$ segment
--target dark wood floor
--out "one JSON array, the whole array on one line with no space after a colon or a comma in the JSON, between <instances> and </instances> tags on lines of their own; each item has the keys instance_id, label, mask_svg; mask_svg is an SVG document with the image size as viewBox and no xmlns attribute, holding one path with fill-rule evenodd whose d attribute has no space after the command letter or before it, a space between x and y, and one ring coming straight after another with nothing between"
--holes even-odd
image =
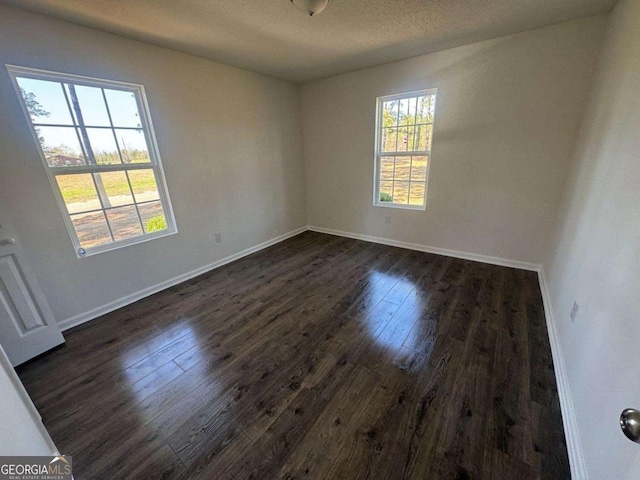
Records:
<instances>
[{"instance_id":1,"label":"dark wood floor","mask_svg":"<svg viewBox=\"0 0 640 480\"><path fill-rule=\"evenodd\" d=\"M570 473L537 274L315 233L308 232L66 332L67 344L18 369L60 451L73 455L75 478L350 479L570 479Z\"/></svg>"}]
</instances>

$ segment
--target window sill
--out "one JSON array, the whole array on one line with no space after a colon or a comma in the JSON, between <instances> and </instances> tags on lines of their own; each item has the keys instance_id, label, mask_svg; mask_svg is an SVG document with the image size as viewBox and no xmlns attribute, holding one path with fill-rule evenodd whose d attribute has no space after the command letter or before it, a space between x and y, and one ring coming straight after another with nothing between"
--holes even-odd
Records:
<instances>
[{"instance_id":1,"label":"window sill","mask_svg":"<svg viewBox=\"0 0 640 480\"><path fill-rule=\"evenodd\" d=\"M86 249L86 251L83 255L79 254L80 247L76 248L76 254L78 258L84 258L106 252L123 248L129 246L147 242L148 241L173 235L179 233L175 227L174 229L169 229L150 234L142 235L119 241Z\"/></svg>"},{"instance_id":2,"label":"window sill","mask_svg":"<svg viewBox=\"0 0 640 480\"><path fill-rule=\"evenodd\" d=\"M401 209L419 211L426 211L426 205L416 205L398 204L378 202L374 202L373 206L378 207L392 208L397 209Z\"/></svg>"}]
</instances>

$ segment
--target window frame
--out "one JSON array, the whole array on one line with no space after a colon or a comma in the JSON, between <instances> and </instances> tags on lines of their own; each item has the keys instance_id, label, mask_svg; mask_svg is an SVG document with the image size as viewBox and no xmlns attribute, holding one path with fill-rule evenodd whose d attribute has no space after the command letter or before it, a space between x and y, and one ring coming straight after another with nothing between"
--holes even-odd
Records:
<instances>
[{"instance_id":1,"label":"window frame","mask_svg":"<svg viewBox=\"0 0 640 480\"><path fill-rule=\"evenodd\" d=\"M426 209L429 177L429 173L432 161L433 143L433 137L435 129L435 125L437 101L437 88L430 88L421 90L376 97L375 136L374 159L374 173L373 206L380 207L425 211ZM434 110L432 126L432 132L430 149L423 151L408 151L382 152L383 122L383 114L382 109L385 102L429 95L434 95ZM401 204L395 204L391 202L380 202L381 158L390 156L393 157L404 156L408 157L415 156L425 156L428 158L424 184L425 188L423 201L421 205Z\"/></svg>"},{"instance_id":2,"label":"window frame","mask_svg":"<svg viewBox=\"0 0 640 480\"><path fill-rule=\"evenodd\" d=\"M6 66L42 162L64 221L72 241L77 257L82 258L163 237L176 234L178 231L152 122L144 85L38 69L7 64ZM73 83L73 85L103 88L133 93L138 107L140 126L146 140L150 163L88 165L64 167L52 167L48 163L38 137L35 126L22 95L18 78L26 78L64 83ZM78 237L69 212L56 179L56 174L69 174L104 173L118 171L131 171L151 169L154 174L160 202L162 206L167 228L163 230L147 233L143 231L141 235L119 240L114 239L109 221L106 217L107 208L103 205L98 191L101 206L98 211L103 212L112 241L106 244L83 248ZM133 204L138 210L134 195ZM119 128L112 125L107 129Z\"/></svg>"}]
</instances>

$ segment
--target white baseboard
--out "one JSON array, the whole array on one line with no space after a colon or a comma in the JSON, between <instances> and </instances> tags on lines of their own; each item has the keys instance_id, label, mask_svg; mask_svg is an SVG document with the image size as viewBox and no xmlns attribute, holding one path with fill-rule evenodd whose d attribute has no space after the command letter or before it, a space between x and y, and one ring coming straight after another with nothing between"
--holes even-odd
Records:
<instances>
[{"instance_id":1,"label":"white baseboard","mask_svg":"<svg viewBox=\"0 0 640 480\"><path fill-rule=\"evenodd\" d=\"M494 257L439 248L364 235L312 226L304 226L212 263L172 278L168 280L131 294L90 310L58 322L59 327L64 331L94 319L128 305L146 297L241 258L273 245L308 230L351 238L403 248L492 264L533 271L539 271L539 265Z\"/></svg>"},{"instance_id":2,"label":"white baseboard","mask_svg":"<svg viewBox=\"0 0 640 480\"><path fill-rule=\"evenodd\" d=\"M281 235L212 263L198 268L142 290L133 293L121 298L64 320L58 322L59 327L64 331L76 326L94 319L128 305L163 290L244 257L290 238L309 229L305 226Z\"/></svg>"},{"instance_id":3,"label":"white baseboard","mask_svg":"<svg viewBox=\"0 0 640 480\"><path fill-rule=\"evenodd\" d=\"M588 476L581 445L578 426L563 355L552 310L551 300L543 268L541 266L538 272L540 287L542 295L548 333L552 354L557 387L559 395L566 441L572 476L573 480L588 480Z\"/></svg>"},{"instance_id":4,"label":"white baseboard","mask_svg":"<svg viewBox=\"0 0 640 480\"><path fill-rule=\"evenodd\" d=\"M524 262L478 254L446 249L424 245L404 242L386 238L365 235L313 226L308 226L308 230L366 241L381 244L451 257L508 267L531 271L539 271L540 265L532 263Z\"/></svg>"}]
</instances>

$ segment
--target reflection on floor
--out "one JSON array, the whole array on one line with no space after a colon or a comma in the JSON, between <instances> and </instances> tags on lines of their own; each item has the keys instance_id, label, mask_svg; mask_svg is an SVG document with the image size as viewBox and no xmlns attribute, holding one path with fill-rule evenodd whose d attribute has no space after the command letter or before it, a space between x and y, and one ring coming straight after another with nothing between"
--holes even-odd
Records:
<instances>
[{"instance_id":1,"label":"reflection on floor","mask_svg":"<svg viewBox=\"0 0 640 480\"><path fill-rule=\"evenodd\" d=\"M569 472L552 362L536 274L321 234L308 232L66 332L66 345L18 369L60 451L73 455L76 478L237 478L454 479L567 479Z\"/></svg>"}]
</instances>

